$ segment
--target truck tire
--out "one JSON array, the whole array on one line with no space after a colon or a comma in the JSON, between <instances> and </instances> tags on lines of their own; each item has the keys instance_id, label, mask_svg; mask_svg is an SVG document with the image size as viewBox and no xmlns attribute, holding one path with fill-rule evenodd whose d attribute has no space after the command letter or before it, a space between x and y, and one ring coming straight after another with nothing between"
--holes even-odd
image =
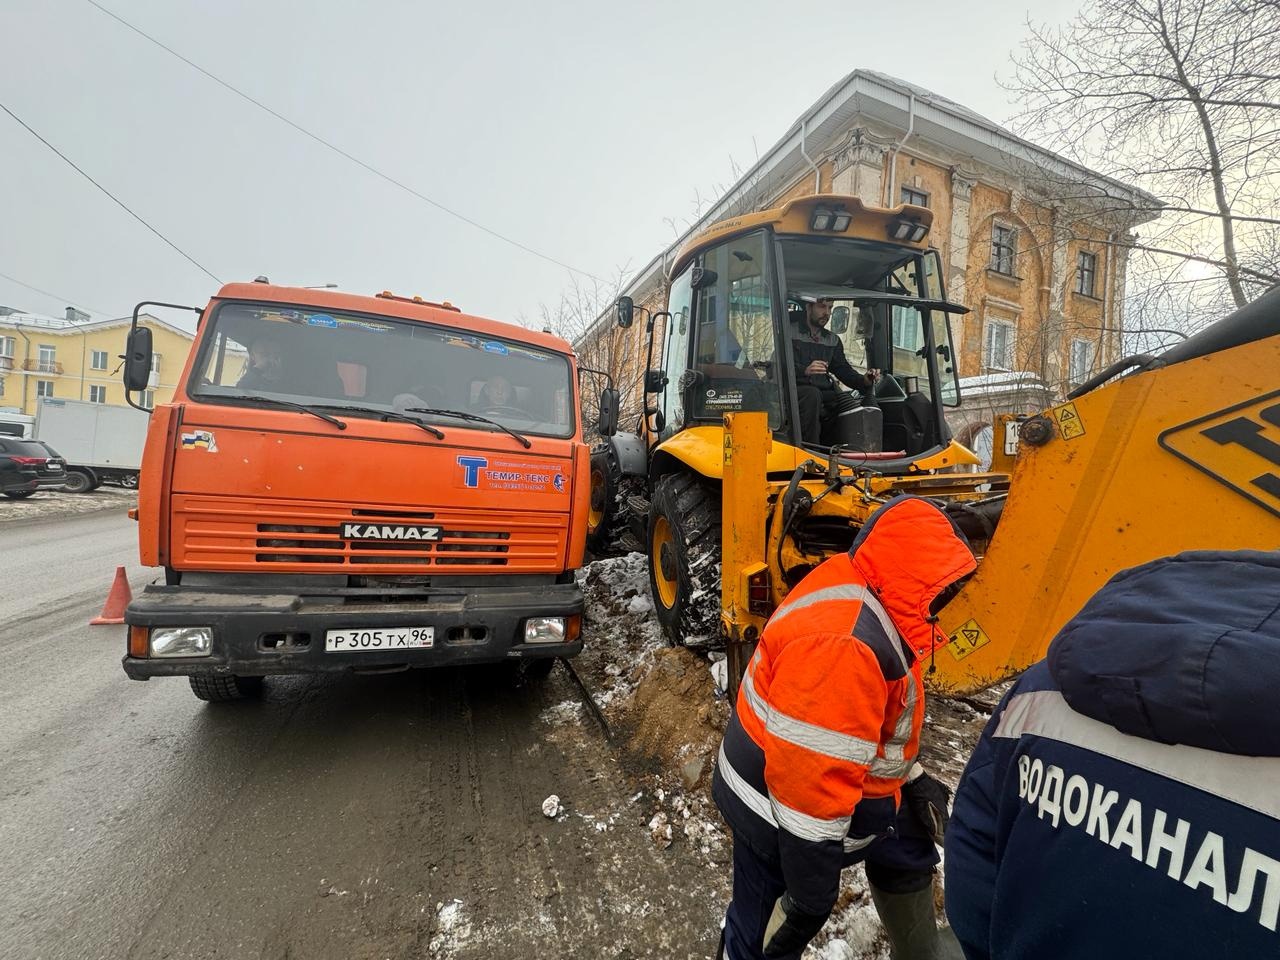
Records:
<instances>
[{"instance_id":1,"label":"truck tire","mask_svg":"<svg viewBox=\"0 0 1280 960\"><path fill-rule=\"evenodd\" d=\"M598 559L627 554L630 550L624 541L629 539L634 547L634 537L628 538L630 512L626 502L629 495L643 493L643 477L624 476L611 448L594 451L591 457L590 488L590 502L586 546L592 557Z\"/></svg>"},{"instance_id":2,"label":"truck tire","mask_svg":"<svg viewBox=\"0 0 1280 960\"><path fill-rule=\"evenodd\" d=\"M255 676L213 675L190 675L189 679L191 690L197 698L207 702L225 702L259 697L263 689L263 678Z\"/></svg>"},{"instance_id":3,"label":"truck tire","mask_svg":"<svg viewBox=\"0 0 1280 960\"><path fill-rule=\"evenodd\" d=\"M14 492L7 492L5 496L12 499L25 499L32 496L37 491L16 491Z\"/></svg>"},{"instance_id":4,"label":"truck tire","mask_svg":"<svg viewBox=\"0 0 1280 960\"><path fill-rule=\"evenodd\" d=\"M675 645L718 646L720 642L720 620L721 514L719 493L687 472L664 476L655 487L650 509L647 542L651 592L657 618L669 642Z\"/></svg>"},{"instance_id":5,"label":"truck tire","mask_svg":"<svg viewBox=\"0 0 1280 960\"><path fill-rule=\"evenodd\" d=\"M137 473L125 473L120 476L119 481L120 486L127 489L136 489L139 482L139 478Z\"/></svg>"},{"instance_id":6,"label":"truck tire","mask_svg":"<svg viewBox=\"0 0 1280 960\"><path fill-rule=\"evenodd\" d=\"M70 493L86 493L93 489L95 485L93 480L90 475L82 471L76 470L68 470L64 491Z\"/></svg>"}]
</instances>

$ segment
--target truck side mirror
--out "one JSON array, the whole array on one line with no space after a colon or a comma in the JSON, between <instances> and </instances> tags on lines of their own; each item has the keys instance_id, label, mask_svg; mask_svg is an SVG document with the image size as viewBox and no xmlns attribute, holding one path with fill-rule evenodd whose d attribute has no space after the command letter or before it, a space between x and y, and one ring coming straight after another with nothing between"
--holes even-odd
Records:
<instances>
[{"instance_id":1,"label":"truck side mirror","mask_svg":"<svg viewBox=\"0 0 1280 960\"><path fill-rule=\"evenodd\" d=\"M831 331L837 335L842 335L847 331L849 324L849 307L842 305L833 308L831 313L830 324Z\"/></svg>"},{"instance_id":2,"label":"truck side mirror","mask_svg":"<svg viewBox=\"0 0 1280 960\"><path fill-rule=\"evenodd\" d=\"M598 434L606 437L615 435L618 428L620 395L618 390L613 388L607 388L601 391L598 425Z\"/></svg>"},{"instance_id":3,"label":"truck side mirror","mask_svg":"<svg viewBox=\"0 0 1280 960\"><path fill-rule=\"evenodd\" d=\"M634 316L634 303L632 298L628 296L622 296L618 298L616 305L617 319L617 325L621 328L628 328L632 325Z\"/></svg>"},{"instance_id":4,"label":"truck side mirror","mask_svg":"<svg viewBox=\"0 0 1280 960\"><path fill-rule=\"evenodd\" d=\"M132 329L128 337L124 357L123 380L127 391L145 391L149 385L153 359L152 332L150 328L138 326Z\"/></svg>"}]
</instances>

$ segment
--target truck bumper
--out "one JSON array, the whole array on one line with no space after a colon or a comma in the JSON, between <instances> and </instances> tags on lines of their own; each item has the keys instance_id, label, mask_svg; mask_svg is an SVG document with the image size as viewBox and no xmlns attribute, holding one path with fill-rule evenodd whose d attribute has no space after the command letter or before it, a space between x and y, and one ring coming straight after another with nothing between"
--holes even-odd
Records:
<instances>
[{"instance_id":1,"label":"truck bumper","mask_svg":"<svg viewBox=\"0 0 1280 960\"><path fill-rule=\"evenodd\" d=\"M214 591L150 584L127 608L125 619L130 628L205 626L212 628L212 648L208 657L172 658L125 655L122 662L127 676L141 681L153 676L214 675L260 676L316 673L381 672L454 664L495 662L510 659L574 656L583 649L580 634L565 643L525 643L525 620L532 617L580 618L585 604L579 587L572 583L519 588L509 586L433 592L408 603L344 603L338 598L314 598L280 592ZM346 629L376 629L429 626L434 630L433 646L426 648L326 652L326 631Z\"/></svg>"}]
</instances>

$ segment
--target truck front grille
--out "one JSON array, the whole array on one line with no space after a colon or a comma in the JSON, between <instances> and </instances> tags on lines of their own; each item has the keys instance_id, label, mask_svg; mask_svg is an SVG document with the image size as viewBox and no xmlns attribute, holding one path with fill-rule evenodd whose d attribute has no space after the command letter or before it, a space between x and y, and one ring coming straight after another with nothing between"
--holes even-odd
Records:
<instances>
[{"instance_id":1,"label":"truck front grille","mask_svg":"<svg viewBox=\"0 0 1280 960\"><path fill-rule=\"evenodd\" d=\"M326 570L358 569L362 573L422 572L434 568L465 567L477 570L544 570L558 568L564 555L567 518L559 514L497 516L479 511L441 510L421 513L398 510L351 509L268 502L219 502L204 498L175 496L174 553L182 566L214 570L254 569L267 564L277 569ZM364 524L431 526L441 528L437 540L411 540L343 539L343 524L354 521Z\"/></svg>"}]
</instances>

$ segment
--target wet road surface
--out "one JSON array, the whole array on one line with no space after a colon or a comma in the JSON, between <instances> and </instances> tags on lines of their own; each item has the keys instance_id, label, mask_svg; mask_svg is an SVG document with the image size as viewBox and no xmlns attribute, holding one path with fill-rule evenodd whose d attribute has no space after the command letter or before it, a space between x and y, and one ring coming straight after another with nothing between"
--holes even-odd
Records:
<instances>
[{"instance_id":1,"label":"wet road surface","mask_svg":"<svg viewBox=\"0 0 1280 960\"><path fill-rule=\"evenodd\" d=\"M135 525L115 513L0 527L6 585L0 609L0 878L0 957L53 958L707 957L713 952L723 890L688 848L656 849L648 833L646 808L592 722L550 724L543 711L577 695L559 668L543 683L520 680L499 668L270 680L262 702L207 705L195 699L180 677L130 682L119 668L124 628L85 625L98 612L116 564L127 564L135 590L153 574L136 566ZM542 817L541 802L556 792L567 809L555 822Z\"/></svg>"}]
</instances>

